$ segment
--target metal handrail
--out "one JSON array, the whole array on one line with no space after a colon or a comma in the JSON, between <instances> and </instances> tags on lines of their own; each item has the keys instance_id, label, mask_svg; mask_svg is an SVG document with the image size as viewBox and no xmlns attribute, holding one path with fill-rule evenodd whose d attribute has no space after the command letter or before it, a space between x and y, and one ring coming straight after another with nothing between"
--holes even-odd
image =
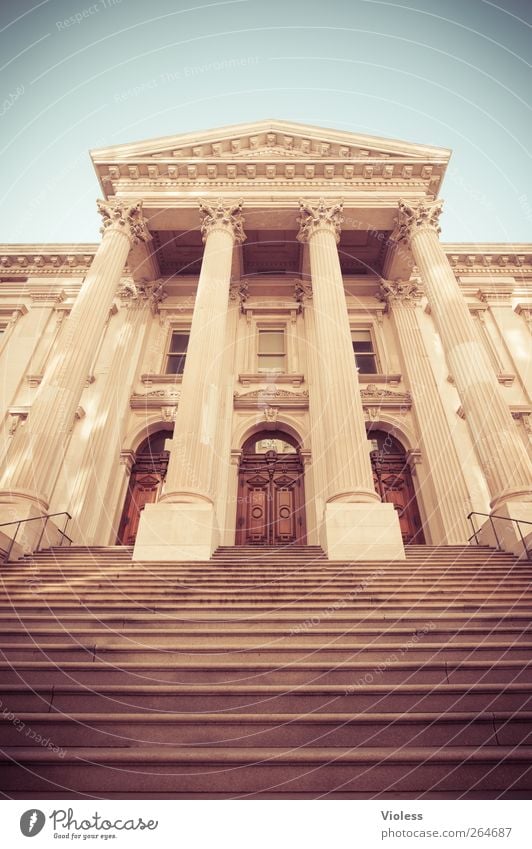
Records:
<instances>
[{"instance_id":1,"label":"metal handrail","mask_svg":"<svg viewBox=\"0 0 532 849\"><path fill-rule=\"evenodd\" d=\"M496 529L492 519L500 519L509 522L513 522L516 526L520 536L524 551L528 560L532 560L532 551L528 548L520 526L522 524L526 524L532 526L532 521L524 520L520 520L506 516L484 513L476 511L472 511L467 517L471 524L473 532L472 536L468 540L469 544L474 538L475 544L479 545L478 536L481 529L475 530L475 526L473 521L472 516L481 516L489 519L497 545L497 550L504 550L500 544Z\"/></svg>"},{"instance_id":2,"label":"metal handrail","mask_svg":"<svg viewBox=\"0 0 532 849\"><path fill-rule=\"evenodd\" d=\"M48 520L58 516L66 516L66 520L62 530L56 528L61 535L61 539L60 548L66 538L71 545L72 539L66 535L66 529L69 521L72 517L68 512L64 511L52 514L48 514L4 523L0 523L0 528L16 525L16 530L14 535L11 539L9 547L4 558L4 563L10 562L9 561L14 544L21 525L28 522L44 520L43 526L35 551L39 550L46 528Z\"/></svg>"}]
</instances>

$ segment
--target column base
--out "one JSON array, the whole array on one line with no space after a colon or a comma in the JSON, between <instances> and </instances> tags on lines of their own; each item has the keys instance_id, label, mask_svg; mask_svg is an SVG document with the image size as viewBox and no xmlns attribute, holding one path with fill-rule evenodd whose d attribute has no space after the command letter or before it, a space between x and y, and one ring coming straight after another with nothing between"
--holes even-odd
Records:
<instances>
[{"instance_id":1,"label":"column base","mask_svg":"<svg viewBox=\"0 0 532 849\"><path fill-rule=\"evenodd\" d=\"M155 504L147 504L142 512L133 553L133 561L202 561L209 560L218 545L218 531L213 504L204 502L190 503L159 502Z\"/></svg>"},{"instance_id":2,"label":"column base","mask_svg":"<svg viewBox=\"0 0 532 849\"><path fill-rule=\"evenodd\" d=\"M477 536L479 544L501 549L514 554L521 558L526 559L525 543L532 557L532 524L528 525L524 524L520 525L521 531L524 539L524 543L518 528L512 519L527 522L532 522L532 501L509 501L492 511L494 515L501 518L486 519ZM480 517L475 517L479 521Z\"/></svg>"},{"instance_id":3,"label":"column base","mask_svg":"<svg viewBox=\"0 0 532 849\"><path fill-rule=\"evenodd\" d=\"M405 554L398 516L392 504L384 503L371 503L333 502L326 505L321 531L321 544L330 560L370 561L385 560L405 560Z\"/></svg>"}]
</instances>

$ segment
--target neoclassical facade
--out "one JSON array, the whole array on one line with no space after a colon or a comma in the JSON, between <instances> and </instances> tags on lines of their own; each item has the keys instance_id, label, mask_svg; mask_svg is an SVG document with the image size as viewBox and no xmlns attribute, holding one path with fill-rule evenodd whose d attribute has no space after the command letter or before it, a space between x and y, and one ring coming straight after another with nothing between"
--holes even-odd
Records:
<instances>
[{"instance_id":1,"label":"neoclassical facade","mask_svg":"<svg viewBox=\"0 0 532 849\"><path fill-rule=\"evenodd\" d=\"M134 545L134 560L207 560L218 545L322 545L330 559L402 559L408 543L443 545L465 543L473 532L467 515L474 511L483 542L492 542L488 515L498 516L501 544L518 552L520 543L513 518L532 522L531 398L532 245L444 244L440 241L441 190L450 151L275 120L92 151L101 190L102 239L98 245L0 245L0 350L3 472L0 487L0 533L4 550L12 534L11 521L66 512L71 516L68 534L78 545ZM14 554L38 545L43 524L36 521L19 528ZM63 518L50 519L45 537L51 541Z\"/></svg>"}]
</instances>

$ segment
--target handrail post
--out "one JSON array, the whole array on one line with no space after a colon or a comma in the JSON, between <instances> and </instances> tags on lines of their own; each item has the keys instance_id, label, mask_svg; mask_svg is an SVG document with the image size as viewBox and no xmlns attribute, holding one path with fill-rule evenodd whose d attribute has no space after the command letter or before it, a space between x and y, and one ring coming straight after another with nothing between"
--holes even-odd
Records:
<instances>
[{"instance_id":1,"label":"handrail post","mask_svg":"<svg viewBox=\"0 0 532 849\"><path fill-rule=\"evenodd\" d=\"M473 533L473 538L474 536L475 543L478 547L479 544L478 539L478 532L476 531L473 519L473 513L468 514L468 518L470 522Z\"/></svg>"},{"instance_id":2,"label":"handrail post","mask_svg":"<svg viewBox=\"0 0 532 849\"><path fill-rule=\"evenodd\" d=\"M495 538L497 546L497 550L502 550L500 544L498 536L494 524L492 515L489 516L489 517L491 525Z\"/></svg>"},{"instance_id":3,"label":"handrail post","mask_svg":"<svg viewBox=\"0 0 532 849\"><path fill-rule=\"evenodd\" d=\"M35 551L39 551L40 549L41 542L44 535L49 517L48 515L46 516L40 517L45 519L43 526Z\"/></svg>"},{"instance_id":4,"label":"handrail post","mask_svg":"<svg viewBox=\"0 0 532 849\"><path fill-rule=\"evenodd\" d=\"M521 532L520 521L518 520L514 520L516 523L521 539L524 551L526 555L527 560L531 559L530 558L528 549L522 531Z\"/></svg>"},{"instance_id":5,"label":"handrail post","mask_svg":"<svg viewBox=\"0 0 532 849\"><path fill-rule=\"evenodd\" d=\"M14 546L15 540L19 530L22 522L20 520L17 524L16 530L14 535L11 541L6 555L5 562L9 562L12 550Z\"/></svg>"},{"instance_id":6,"label":"handrail post","mask_svg":"<svg viewBox=\"0 0 532 849\"><path fill-rule=\"evenodd\" d=\"M64 538L66 537L66 529L70 518L68 513L66 513L66 517L64 525L62 532L60 547L64 546L63 545Z\"/></svg>"}]
</instances>

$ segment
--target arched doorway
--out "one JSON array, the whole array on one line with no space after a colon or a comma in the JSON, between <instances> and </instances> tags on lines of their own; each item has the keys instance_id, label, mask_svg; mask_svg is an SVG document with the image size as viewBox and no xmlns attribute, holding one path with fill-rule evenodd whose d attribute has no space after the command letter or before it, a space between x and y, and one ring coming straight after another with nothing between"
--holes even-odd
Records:
<instances>
[{"instance_id":1,"label":"arched doorway","mask_svg":"<svg viewBox=\"0 0 532 849\"><path fill-rule=\"evenodd\" d=\"M172 436L168 430L162 430L151 435L140 444L135 456L135 460L130 477L117 539L117 545L133 545L135 541L141 513L147 503L152 503L158 500L166 475L168 463L169 453L164 450L165 441Z\"/></svg>"},{"instance_id":2,"label":"arched doorway","mask_svg":"<svg viewBox=\"0 0 532 849\"><path fill-rule=\"evenodd\" d=\"M392 503L398 513L403 540L405 544L425 544L422 524L413 484L411 471L406 458L405 450L399 441L390 434L384 431L370 428L368 432L368 438L373 447L371 458L375 489L380 496L382 501Z\"/></svg>"},{"instance_id":3,"label":"arched doorway","mask_svg":"<svg viewBox=\"0 0 532 849\"><path fill-rule=\"evenodd\" d=\"M292 436L281 431L268 430L256 433L244 443L239 469L236 539L236 545L303 545L306 541L304 484L303 463L297 442Z\"/></svg>"}]
</instances>

